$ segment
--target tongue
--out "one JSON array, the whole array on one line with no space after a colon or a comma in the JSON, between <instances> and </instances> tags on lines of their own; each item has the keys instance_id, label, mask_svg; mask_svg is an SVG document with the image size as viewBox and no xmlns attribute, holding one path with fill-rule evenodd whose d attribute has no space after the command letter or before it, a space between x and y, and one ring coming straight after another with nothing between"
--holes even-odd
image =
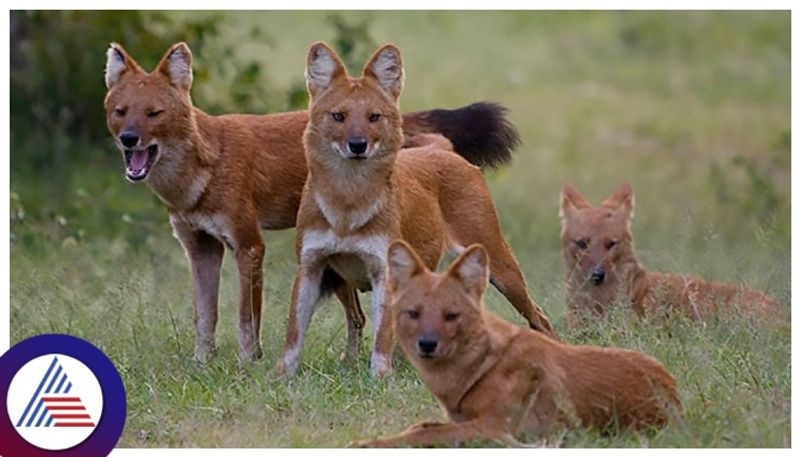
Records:
<instances>
[{"instance_id":1,"label":"tongue","mask_svg":"<svg viewBox=\"0 0 800 457\"><path fill-rule=\"evenodd\" d=\"M139 151L134 151L131 158L130 165L131 171L138 172L142 170L146 166L149 154L147 150L143 150Z\"/></svg>"}]
</instances>

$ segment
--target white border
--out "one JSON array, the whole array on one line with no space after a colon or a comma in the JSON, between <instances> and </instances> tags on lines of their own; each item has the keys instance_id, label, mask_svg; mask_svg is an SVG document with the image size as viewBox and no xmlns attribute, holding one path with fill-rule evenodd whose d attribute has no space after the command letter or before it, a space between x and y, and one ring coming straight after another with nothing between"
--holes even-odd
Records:
<instances>
[{"instance_id":1,"label":"white border","mask_svg":"<svg viewBox=\"0 0 800 457\"><path fill-rule=\"evenodd\" d=\"M791 1L765 0L747 3L727 0L695 1L680 0L642 3L630 0L597 1L539 1L534 4L511 0L495 0L481 3L453 0L407 0L399 4L384 5L360 0L349 0L333 2L322 2L318 0L294 0L290 2L257 2L245 0L227 0L224 5L228 9L432 9L527 9L534 5L537 9L684 9L793 10ZM10 170L9 65L10 9L0 20L0 79L5 89L0 94L0 110L4 115L0 124L0 156L3 162L0 166L0 256L0 354L8 350L10 335L10 254L9 250ZM72 1L67 5L62 2L31 0L27 2L9 1L9 8L20 9L131 9L218 9L222 4L208 0L184 1L179 2L159 0L119 1L109 4L103 4L95 0ZM298 450L230 449L226 450L176 449L117 449L110 455L123 457L152 456L246 456L315 454L321 450L307 449ZM599 454L640 453L640 449L575 449L561 450L540 449L536 450L503 450L504 453L524 452L525 454L559 452L560 455ZM497 450L461 449L457 450L386 450L397 455L414 452L415 456L450 453L476 455ZM681 449L681 453L698 453L731 456L749 456L755 451L746 449L715 449L689 450ZM796 351L792 351L792 425L798 424L796 406L798 358ZM792 285L800 283L796 253L792 248ZM797 60L799 41L797 34L792 33L792 64ZM796 130L798 116L796 101L791 99L792 131ZM334 457L350 454L351 450L334 449L321 451ZM793 312L792 323L792 343L796 340L799 317ZM646 450L649 455L673 455L676 450ZM794 211L791 217L793 239L798 229L798 216ZM797 160L792 160L792 177L798 176ZM792 201L796 197L798 184L792 179ZM768 451L774 454L789 455L790 449ZM792 87L798 79L792 65ZM792 11L792 31L796 29L797 22ZM364 454L373 451L354 451Z\"/></svg>"}]
</instances>

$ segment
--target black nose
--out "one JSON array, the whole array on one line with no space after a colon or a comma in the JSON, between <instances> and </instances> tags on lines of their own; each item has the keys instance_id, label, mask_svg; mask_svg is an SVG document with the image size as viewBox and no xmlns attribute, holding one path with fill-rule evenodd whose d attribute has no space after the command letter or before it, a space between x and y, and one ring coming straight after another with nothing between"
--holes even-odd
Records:
<instances>
[{"instance_id":1,"label":"black nose","mask_svg":"<svg viewBox=\"0 0 800 457\"><path fill-rule=\"evenodd\" d=\"M359 155L365 153L367 149L368 143L367 139L362 137L353 137L348 140L348 147L351 153Z\"/></svg>"},{"instance_id":2,"label":"black nose","mask_svg":"<svg viewBox=\"0 0 800 457\"><path fill-rule=\"evenodd\" d=\"M590 278L593 284L597 285L601 284L604 280L605 276L605 271L601 268L596 268L591 271Z\"/></svg>"},{"instance_id":3,"label":"black nose","mask_svg":"<svg viewBox=\"0 0 800 457\"><path fill-rule=\"evenodd\" d=\"M135 133L127 132L123 132L119 137L121 143L126 147L131 148L137 145L139 141L139 137Z\"/></svg>"},{"instance_id":4,"label":"black nose","mask_svg":"<svg viewBox=\"0 0 800 457\"><path fill-rule=\"evenodd\" d=\"M418 341L418 345L419 351L423 354L428 355L433 353L436 349L438 345L437 339L432 337L421 337Z\"/></svg>"}]
</instances>

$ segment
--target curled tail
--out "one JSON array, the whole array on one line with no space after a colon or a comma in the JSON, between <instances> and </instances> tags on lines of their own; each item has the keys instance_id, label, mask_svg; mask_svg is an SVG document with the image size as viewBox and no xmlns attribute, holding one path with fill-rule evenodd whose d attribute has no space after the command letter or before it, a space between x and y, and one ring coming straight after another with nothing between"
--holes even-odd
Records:
<instances>
[{"instance_id":1,"label":"curled tail","mask_svg":"<svg viewBox=\"0 0 800 457\"><path fill-rule=\"evenodd\" d=\"M438 133L450 140L456 152L471 163L482 168L486 167L495 168L508 164L511 160L512 151L520 144L519 134L506 116L508 110L500 104L479 102L460 108L451 110L439 109L410 113L403 116L403 127L406 137L424 133Z\"/></svg>"}]
</instances>

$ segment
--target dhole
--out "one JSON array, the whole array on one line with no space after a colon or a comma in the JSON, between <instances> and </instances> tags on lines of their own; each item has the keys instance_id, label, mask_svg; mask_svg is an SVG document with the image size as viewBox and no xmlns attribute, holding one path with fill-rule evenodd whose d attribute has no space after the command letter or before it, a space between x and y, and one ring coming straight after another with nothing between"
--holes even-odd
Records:
<instances>
[{"instance_id":1,"label":"dhole","mask_svg":"<svg viewBox=\"0 0 800 457\"><path fill-rule=\"evenodd\" d=\"M260 357L260 332L262 293L262 263L265 249L260 230L293 228L307 171L302 137L309 115L304 111L267 115L232 114L212 116L193 106L190 94L193 76L191 51L185 43L177 43L169 49L153 72L145 72L119 44L112 44L108 50L105 80L108 90L105 100L108 128L123 156L127 180L145 183L166 205L175 235L184 247L192 271L196 331L195 358L205 361L214 351L220 269L225 247L232 251L238 267L240 292L239 321L239 353L242 360ZM500 149L514 146L518 138L504 117L504 110L499 106L481 103L457 110L436 110L409 114L402 117L406 135L443 132L466 157L474 158L478 164L490 164L484 159L509 152ZM343 285L335 290L350 317L349 345L359 338L364 319L354 291ZM463 127L461 118L482 118L496 129L487 136Z\"/></svg>"},{"instance_id":2,"label":"dhole","mask_svg":"<svg viewBox=\"0 0 800 457\"><path fill-rule=\"evenodd\" d=\"M608 432L617 429L644 429L664 426L672 416L680 415L681 405L674 379L658 361L644 354L628 350L562 344L540 333L507 322L484 309L483 298L489 276L490 257L482 246L474 245L465 250L445 272L433 273L408 244L398 240L390 246L388 256L388 279L392 295L391 307L398 342L428 388L436 398L450 419L448 423L420 423L393 437L357 442L353 446L386 447L448 445L456 446L465 441L489 440L517 446L519 436L543 437L560 426L586 426Z\"/></svg>"},{"instance_id":3,"label":"dhole","mask_svg":"<svg viewBox=\"0 0 800 457\"><path fill-rule=\"evenodd\" d=\"M276 367L277 373L294 373L298 366L303 339L322 292L342 280L362 290L372 290L374 344L371 359L371 372L377 375L385 374L391 367L392 336L390 315L386 311L387 304L385 266L387 247L392 240L405 239L417 248L428 266L435 267L446 249L457 251L474 242L484 243L493 255L492 282L528 321L531 327L551 335L553 330L545 315L529 297L521 270L501 232L497 214L480 170L458 155L441 148L445 140L423 139L424 146L405 149L399 154L403 141L397 102L404 81L400 51L391 44L380 48L366 64L360 77L350 77L337 54L324 43L316 43L310 49L307 59L306 79L310 95L310 120L304 135L309 172L298 215L296 248L299 266L293 289L284 355ZM465 127L492 136L492 127L479 117L472 117ZM485 160L496 162L508 159L496 155Z\"/></svg>"},{"instance_id":4,"label":"dhole","mask_svg":"<svg viewBox=\"0 0 800 457\"><path fill-rule=\"evenodd\" d=\"M615 302L629 303L638 316L656 312L665 313L676 310L696 319L703 319L722 308L737 307L743 311L756 313L771 319L779 312L779 306L776 301L762 293L739 285L713 283L694 277L649 272L637 260L634 249L631 223L634 213L634 192L630 184L625 183L597 207L593 206L569 183L562 189L560 210L562 253L567 273L568 319L570 325L576 325L584 318L594 315L603 315Z\"/></svg>"}]
</instances>

